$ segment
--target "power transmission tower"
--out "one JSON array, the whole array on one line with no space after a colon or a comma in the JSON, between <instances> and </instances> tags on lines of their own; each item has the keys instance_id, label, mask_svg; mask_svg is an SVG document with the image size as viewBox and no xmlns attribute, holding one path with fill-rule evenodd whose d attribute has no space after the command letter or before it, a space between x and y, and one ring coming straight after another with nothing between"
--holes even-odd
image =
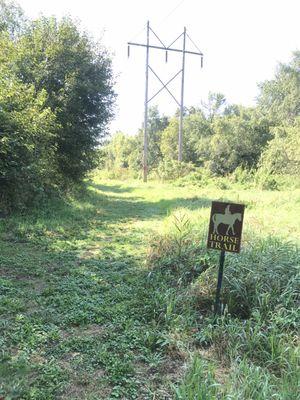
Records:
<instances>
[{"instance_id":1,"label":"power transmission tower","mask_svg":"<svg viewBox=\"0 0 300 400\"><path fill-rule=\"evenodd\" d=\"M178 139L178 161L182 162L183 126L184 98L185 68L185 58L186 54L197 55L201 57L201 69L203 66L203 54L198 47L189 36L185 27L183 31L170 45L166 46L150 26L149 21L147 21L147 25L146 44L132 42L128 42L128 58L130 55L130 46L141 46L146 48L146 57L145 82L146 80L145 89L144 114L144 137L143 160L143 176L144 182L147 182L148 166L148 103L152 100L164 89L166 89L180 109L180 115ZM160 78L158 75L149 64L149 49L165 50L165 61L168 62L168 51L178 52L182 53L182 67L174 76L165 83ZM149 69L162 85L162 87L148 100L149 73ZM172 93L167 86L181 73L181 90L180 103ZM186 50L186 39L188 38L198 51L192 51ZM150 32L154 35L161 45L162 46L152 45L150 43ZM172 47L181 37L183 38L182 49Z\"/></svg>"}]
</instances>

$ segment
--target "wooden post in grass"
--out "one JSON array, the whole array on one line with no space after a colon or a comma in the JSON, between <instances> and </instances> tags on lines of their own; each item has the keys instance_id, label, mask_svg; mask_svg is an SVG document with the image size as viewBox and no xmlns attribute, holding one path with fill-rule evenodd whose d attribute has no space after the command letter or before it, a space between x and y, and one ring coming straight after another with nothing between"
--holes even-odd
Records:
<instances>
[{"instance_id":1,"label":"wooden post in grass","mask_svg":"<svg viewBox=\"0 0 300 400\"><path fill-rule=\"evenodd\" d=\"M215 314L221 314L222 310L221 303L221 292L225 255L225 251L236 253L240 252L241 239L244 213L244 205L231 203L213 201L212 204L210 218L207 246L209 249L220 250L219 267L216 294L214 310Z\"/></svg>"}]
</instances>

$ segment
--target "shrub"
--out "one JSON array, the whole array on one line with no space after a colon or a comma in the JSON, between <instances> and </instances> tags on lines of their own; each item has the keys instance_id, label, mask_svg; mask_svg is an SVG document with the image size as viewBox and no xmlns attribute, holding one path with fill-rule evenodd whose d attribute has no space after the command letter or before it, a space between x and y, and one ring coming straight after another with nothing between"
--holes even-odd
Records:
<instances>
[{"instance_id":1,"label":"shrub","mask_svg":"<svg viewBox=\"0 0 300 400\"><path fill-rule=\"evenodd\" d=\"M54 115L51 110L45 107L46 93L42 90L37 96L32 85L24 85L6 68L0 67L1 76L0 81L0 181L1 185L0 198L0 205L5 208L20 208L30 206L34 200L40 201L48 193L54 190L61 181L61 177L57 170L57 165L55 157L56 148L54 142L56 124Z\"/></svg>"},{"instance_id":2,"label":"shrub","mask_svg":"<svg viewBox=\"0 0 300 400\"><path fill-rule=\"evenodd\" d=\"M275 174L278 175L287 174L285 175L299 176L300 172L300 119L298 116L293 126L277 127L273 129L274 135L274 139L269 142L264 152L262 153L260 161L260 170L265 174L271 176Z\"/></svg>"},{"instance_id":3,"label":"shrub","mask_svg":"<svg viewBox=\"0 0 300 400\"><path fill-rule=\"evenodd\" d=\"M115 94L112 89L113 79L110 58L105 50L84 33L80 32L76 24L70 18L64 18L59 22L54 18L43 18L33 21L23 21L22 11L11 2L7 3L2 1L0 7L0 92L0 207L5 208L25 208L54 193L59 193L63 190L72 188L74 184L80 183L89 171L94 168L97 162L97 147L99 140L107 134L106 125L111 117Z\"/></svg>"},{"instance_id":4,"label":"shrub","mask_svg":"<svg viewBox=\"0 0 300 400\"><path fill-rule=\"evenodd\" d=\"M251 187L251 186L253 183L254 175L254 171L252 170L247 169L240 166L238 167L237 167L231 175L230 178L233 182L242 184L243 186L247 187Z\"/></svg>"},{"instance_id":5,"label":"shrub","mask_svg":"<svg viewBox=\"0 0 300 400\"><path fill-rule=\"evenodd\" d=\"M278 240L270 238L262 240L256 239L254 246L246 249L239 255L228 255L226 259L226 273L224 274L223 293L223 301L231 315L242 318L248 318L254 313L258 311L264 319L269 319L273 312L288 313L289 310L296 308L296 304L299 299L297 293L297 288L300 278L299 264L300 256L299 250L289 243L282 243ZM206 286L207 282L214 280L216 273L213 269L209 269L198 279L199 291L199 296L207 296Z\"/></svg>"},{"instance_id":6,"label":"shrub","mask_svg":"<svg viewBox=\"0 0 300 400\"><path fill-rule=\"evenodd\" d=\"M195 185L202 187L208 185L211 181L213 176L212 175L208 169L202 168L198 168L193 171L182 177L178 178L175 182L176 186Z\"/></svg>"},{"instance_id":7,"label":"shrub","mask_svg":"<svg viewBox=\"0 0 300 400\"><path fill-rule=\"evenodd\" d=\"M195 168L192 163L189 163L179 162L175 160L169 159L165 159L159 163L158 167L154 171L154 172L158 177L160 179L163 181L168 180L174 180L187 175L191 172L195 170Z\"/></svg>"},{"instance_id":8,"label":"shrub","mask_svg":"<svg viewBox=\"0 0 300 400\"><path fill-rule=\"evenodd\" d=\"M278 181L276 176L271 174L270 171L267 170L263 168L259 168L256 172L254 176L254 182L256 187L262 190L278 190L279 186Z\"/></svg>"},{"instance_id":9,"label":"shrub","mask_svg":"<svg viewBox=\"0 0 300 400\"><path fill-rule=\"evenodd\" d=\"M150 242L148 257L147 261L149 268L155 271L159 271L164 275L169 277L169 281L176 285L186 284L190 283L209 266L209 258L199 241L197 236L192 234L192 226L190 220L184 212L177 210L172 216L171 230L167 234L157 237Z\"/></svg>"}]
</instances>

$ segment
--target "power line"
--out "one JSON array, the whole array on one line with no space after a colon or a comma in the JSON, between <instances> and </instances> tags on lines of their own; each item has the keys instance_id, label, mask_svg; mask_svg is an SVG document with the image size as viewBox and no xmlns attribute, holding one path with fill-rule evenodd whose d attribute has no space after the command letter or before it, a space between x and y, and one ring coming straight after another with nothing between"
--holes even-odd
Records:
<instances>
[{"instance_id":1,"label":"power line","mask_svg":"<svg viewBox=\"0 0 300 400\"><path fill-rule=\"evenodd\" d=\"M179 8L186 0L181 0L160 22L158 22L158 27L159 27ZM146 29L144 25L143 26L135 35L133 35L130 41L132 41Z\"/></svg>"},{"instance_id":2,"label":"power line","mask_svg":"<svg viewBox=\"0 0 300 400\"><path fill-rule=\"evenodd\" d=\"M166 16L166 18L165 16L161 22L160 20L158 27L159 27L174 13L185 1L186 0L181 0Z\"/></svg>"},{"instance_id":3,"label":"power line","mask_svg":"<svg viewBox=\"0 0 300 400\"><path fill-rule=\"evenodd\" d=\"M146 63L145 78L146 82L145 89L144 114L144 137L143 160L143 172L144 182L147 182L148 168L148 103L158 95L162 90L166 89L169 94L180 108L179 132L178 137L178 161L182 162L183 132L183 121L184 99L185 62L186 54L197 55L201 57L201 69L203 65L203 54L193 42L187 32L185 27L182 33L167 47L150 26L149 20L147 23L147 39L146 44L142 43L128 42L128 58L130 55L130 46L138 46L146 48ZM163 82L158 75L149 64L149 59L150 49L163 50L166 54L166 63L168 60L168 52L170 51L182 53L182 68L166 83ZM148 98L148 92L149 70L158 80L162 86L149 100ZM179 102L167 86L181 73L181 91L180 100ZM190 51L186 50L186 39L190 39L196 47L198 51ZM182 49L171 47L179 38L183 37ZM150 44L150 33L152 33L162 46ZM169 14L175 11L183 1Z\"/></svg>"}]
</instances>

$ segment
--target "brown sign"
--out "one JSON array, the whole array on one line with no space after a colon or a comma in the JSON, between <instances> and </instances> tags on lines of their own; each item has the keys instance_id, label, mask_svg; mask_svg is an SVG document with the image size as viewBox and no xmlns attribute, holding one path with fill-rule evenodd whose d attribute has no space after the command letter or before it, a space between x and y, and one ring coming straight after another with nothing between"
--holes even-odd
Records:
<instances>
[{"instance_id":1,"label":"brown sign","mask_svg":"<svg viewBox=\"0 0 300 400\"><path fill-rule=\"evenodd\" d=\"M226 251L239 253L240 251L241 240L244 210L245 205L213 201L211 211L207 247L210 249L222 250Z\"/></svg>"}]
</instances>

